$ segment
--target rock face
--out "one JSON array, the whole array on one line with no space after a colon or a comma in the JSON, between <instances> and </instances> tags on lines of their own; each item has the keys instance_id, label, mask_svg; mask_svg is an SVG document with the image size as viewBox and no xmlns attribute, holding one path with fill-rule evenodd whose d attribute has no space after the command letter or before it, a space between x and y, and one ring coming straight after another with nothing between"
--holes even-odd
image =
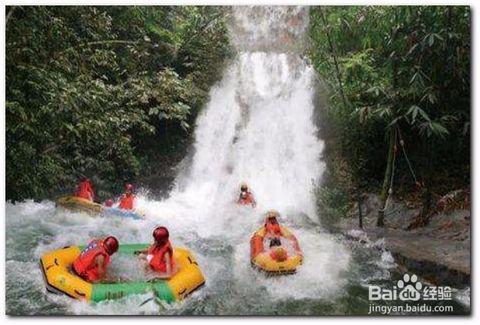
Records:
<instances>
[{"instance_id":1,"label":"rock face","mask_svg":"<svg viewBox=\"0 0 480 325\"><path fill-rule=\"evenodd\" d=\"M372 241L383 238L387 249L391 252L398 264L407 271L415 273L435 284L440 285L461 286L470 285L470 268L471 264L470 251L470 210L458 210L446 213L441 213L434 215L428 225L411 230L406 230L419 212L419 207L409 206L403 202L391 202L386 212L385 227L381 228L376 227L376 220L379 203L378 195L366 194L362 203L363 224L362 232L353 230L360 230L358 226L358 206L353 207L351 215L340 220L332 226L333 230L345 234L348 238L363 241L366 236Z\"/></svg>"}]
</instances>

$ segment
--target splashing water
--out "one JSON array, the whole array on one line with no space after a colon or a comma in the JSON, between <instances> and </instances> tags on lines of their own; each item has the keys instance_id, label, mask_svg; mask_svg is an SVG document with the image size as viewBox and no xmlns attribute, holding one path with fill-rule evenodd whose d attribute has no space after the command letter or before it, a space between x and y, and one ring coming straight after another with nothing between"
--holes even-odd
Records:
<instances>
[{"instance_id":1,"label":"splashing water","mask_svg":"<svg viewBox=\"0 0 480 325\"><path fill-rule=\"evenodd\" d=\"M315 207L314 187L320 181L324 167L321 158L323 143L316 137L317 129L313 122L314 71L299 55L308 22L308 10L298 7L234 7L230 33L238 55L225 72L223 78L210 92L210 101L197 120L193 159L191 165L177 176L175 187L166 200L157 201L140 194L137 204L146 212L147 220L92 217L57 209L52 202L35 203L30 201L14 205L7 202L7 314L204 314L227 315L310 314L337 314L366 313L368 302L363 280L372 278L373 270L383 269L378 278L388 278L393 263L387 262L385 254L373 252L365 259L365 252L360 259L373 261L363 264L359 263L343 241L324 231ZM122 243L151 242L151 230L159 224L169 227L173 245L188 247L193 251L206 276L206 285L184 301L169 305L152 301L142 305L151 295L135 295L119 300L91 304L61 296L46 295L37 261L44 252L67 245L85 243L91 238L114 233ZM262 224L264 212L273 208L281 213L280 222L290 228L298 239L305 256L304 263L294 275L270 278L250 268L249 237ZM237 206L235 202L241 181L248 183L258 203L256 208ZM115 268L128 268L132 261L117 259ZM362 297L355 300L349 296Z\"/></svg>"}]
</instances>

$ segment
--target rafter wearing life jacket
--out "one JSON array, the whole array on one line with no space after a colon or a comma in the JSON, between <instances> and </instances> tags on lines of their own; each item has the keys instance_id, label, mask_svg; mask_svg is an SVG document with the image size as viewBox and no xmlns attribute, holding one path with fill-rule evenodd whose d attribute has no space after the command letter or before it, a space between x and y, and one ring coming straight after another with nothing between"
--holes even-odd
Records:
<instances>
[{"instance_id":1,"label":"rafter wearing life jacket","mask_svg":"<svg viewBox=\"0 0 480 325\"><path fill-rule=\"evenodd\" d=\"M269 211L267 214L264 226L266 231L266 236L269 237L280 237L281 235L281 230L279 222L278 224L277 216L279 215L278 212L274 211Z\"/></svg>"},{"instance_id":2,"label":"rafter wearing life jacket","mask_svg":"<svg viewBox=\"0 0 480 325\"><path fill-rule=\"evenodd\" d=\"M163 227L158 227L153 231L154 243L148 248L147 255L147 260L152 270L170 277L175 267L175 263L173 255L173 249L171 244L169 240L169 233L167 228Z\"/></svg>"},{"instance_id":3,"label":"rafter wearing life jacket","mask_svg":"<svg viewBox=\"0 0 480 325\"><path fill-rule=\"evenodd\" d=\"M80 277L89 282L97 282L103 278L110 263L110 256L114 254L118 249L118 241L114 236L110 236L102 240L96 239L91 241L83 251L82 251L73 264L73 269Z\"/></svg>"},{"instance_id":4,"label":"rafter wearing life jacket","mask_svg":"<svg viewBox=\"0 0 480 325\"><path fill-rule=\"evenodd\" d=\"M265 236L270 239L270 250L269 254L271 258L279 262L284 261L288 259L288 254L286 250L282 245L281 239L282 233L280 225L277 219L279 216L279 212L272 210L267 213L264 227L266 232Z\"/></svg>"},{"instance_id":5,"label":"rafter wearing life jacket","mask_svg":"<svg viewBox=\"0 0 480 325\"><path fill-rule=\"evenodd\" d=\"M125 186L125 190L126 190L125 194L120 198L119 208L127 210L133 210L134 206L135 196L133 193L134 188L132 184L127 183Z\"/></svg>"},{"instance_id":6,"label":"rafter wearing life jacket","mask_svg":"<svg viewBox=\"0 0 480 325\"><path fill-rule=\"evenodd\" d=\"M254 207L256 206L256 202L254 198L252 193L250 192L248 187L246 184L242 184L240 193L237 203L241 205L251 205Z\"/></svg>"},{"instance_id":7,"label":"rafter wearing life jacket","mask_svg":"<svg viewBox=\"0 0 480 325\"><path fill-rule=\"evenodd\" d=\"M75 196L88 200L93 202L95 196L92 184L90 180L91 179L85 178L87 177L82 176L75 192Z\"/></svg>"}]
</instances>

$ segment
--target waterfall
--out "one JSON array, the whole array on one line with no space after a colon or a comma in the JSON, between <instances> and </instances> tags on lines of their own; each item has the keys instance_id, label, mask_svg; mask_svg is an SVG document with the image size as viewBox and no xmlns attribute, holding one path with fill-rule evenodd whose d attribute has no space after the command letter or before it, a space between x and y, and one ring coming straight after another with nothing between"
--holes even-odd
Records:
<instances>
[{"instance_id":1,"label":"waterfall","mask_svg":"<svg viewBox=\"0 0 480 325\"><path fill-rule=\"evenodd\" d=\"M300 214L305 214L313 221L318 221L315 206L314 187L321 178L324 168L321 158L323 142L316 137L317 129L312 118L314 111L314 69L300 58L304 32L308 23L308 12L304 8L292 7L234 7L230 33L238 55L226 70L222 79L211 91L209 102L198 118L196 126L193 162L190 167L178 176L175 188L167 201L154 210L168 210L172 202L185 202L196 207L194 216L189 215L195 222L208 219L210 223L223 224L225 210L231 209L232 203L237 197L240 184L245 181L250 187L258 202L257 213L271 209L277 210L288 219ZM286 45L286 52L280 52L281 45Z\"/></svg>"}]
</instances>

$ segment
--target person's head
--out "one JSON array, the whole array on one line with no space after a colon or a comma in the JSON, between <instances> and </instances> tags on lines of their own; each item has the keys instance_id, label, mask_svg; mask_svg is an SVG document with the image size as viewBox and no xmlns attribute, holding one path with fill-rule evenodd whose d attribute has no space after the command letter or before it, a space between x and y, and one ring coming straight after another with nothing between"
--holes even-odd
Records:
<instances>
[{"instance_id":1,"label":"person's head","mask_svg":"<svg viewBox=\"0 0 480 325\"><path fill-rule=\"evenodd\" d=\"M107 199L104 204L106 207L112 207L113 205L113 200L111 199Z\"/></svg>"},{"instance_id":2,"label":"person's head","mask_svg":"<svg viewBox=\"0 0 480 325\"><path fill-rule=\"evenodd\" d=\"M268 218L267 216L265 223L270 224L278 224L278 221L276 217L274 216L269 216Z\"/></svg>"},{"instance_id":3,"label":"person's head","mask_svg":"<svg viewBox=\"0 0 480 325\"><path fill-rule=\"evenodd\" d=\"M79 178L80 182L90 181L85 175L81 175Z\"/></svg>"},{"instance_id":4,"label":"person's head","mask_svg":"<svg viewBox=\"0 0 480 325\"><path fill-rule=\"evenodd\" d=\"M118 250L119 244L118 240L113 236L109 236L104 239L103 243L106 250L109 255L112 255Z\"/></svg>"},{"instance_id":5,"label":"person's head","mask_svg":"<svg viewBox=\"0 0 480 325\"><path fill-rule=\"evenodd\" d=\"M154 228L153 234L152 234L156 245L163 245L168 242L169 238L169 232L167 228L162 226L161 226Z\"/></svg>"},{"instance_id":6,"label":"person's head","mask_svg":"<svg viewBox=\"0 0 480 325\"><path fill-rule=\"evenodd\" d=\"M266 222L269 223L278 223L277 217L279 217L279 213L278 212L274 210L271 210L267 212L266 217Z\"/></svg>"},{"instance_id":7,"label":"person's head","mask_svg":"<svg viewBox=\"0 0 480 325\"><path fill-rule=\"evenodd\" d=\"M247 184L246 183L242 183L240 187L240 188L242 195L243 193L247 193L249 189Z\"/></svg>"},{"instance_id":8,"label":"person's head","mask_svg":"<svg viewBox=\"0 0 480 325\"><path fill-rule=\"evenodd\" d=\"M126 183L125 186L125 190L127 194L132 194L134 189L134 186L132 184L128 183Z\"/></svg>"},{"instance_id":9,"label":"person's head","mask_svg":"<svg viewBox=\"0 0 480 325\"><path fill-rule=\"evenodd\" d=\"M283 261L287 260L288 255L286 250L285 249L285 248L278 246L280 247L275 247L273 250L273 254L272 254L274 259L279 262L283 262Z\"/></svg>"}]
</instances>

